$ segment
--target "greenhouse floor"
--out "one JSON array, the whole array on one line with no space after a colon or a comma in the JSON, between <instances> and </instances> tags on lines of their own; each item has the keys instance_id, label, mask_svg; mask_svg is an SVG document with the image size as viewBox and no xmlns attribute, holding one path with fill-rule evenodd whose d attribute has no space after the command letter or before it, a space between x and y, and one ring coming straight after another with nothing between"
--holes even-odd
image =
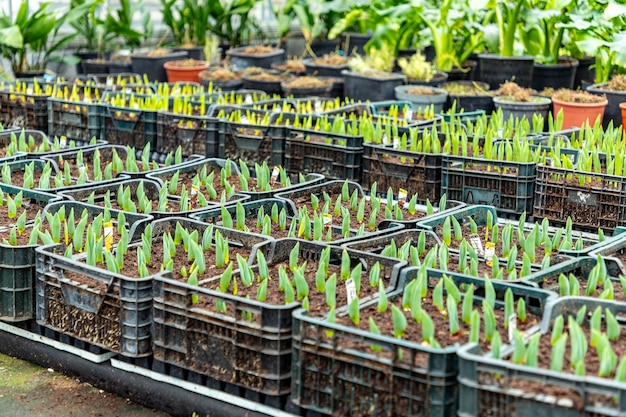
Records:
<instances>
[{"instance_id":1,"label":"greenhouse floor","mask_svg":"<svg viewBox=\"0 0 626 417\"><path fill-rule=\"evenodd\" d=\"M44 368L10 356L0 354L0 417L28 416L33 417L79 416L86 417L165 417L170 415L152 409L143 407L131 401L94 387L88 383L64 375L49 368Z\"/></svg>"}]
</instances>

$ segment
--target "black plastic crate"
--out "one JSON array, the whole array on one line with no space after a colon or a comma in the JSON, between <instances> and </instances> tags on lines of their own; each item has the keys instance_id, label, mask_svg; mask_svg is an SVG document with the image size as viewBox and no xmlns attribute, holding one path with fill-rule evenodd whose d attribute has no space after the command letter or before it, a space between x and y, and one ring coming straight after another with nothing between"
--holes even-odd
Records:
<instances>
[{"instance_id":1,"label":"black plastic crate","mask_svg":"<svg viewBox=\"0 0 626 417\"><path fill-rule=\"evenodd\" d=\"M187 157L195 154L205 156L211 158L218 156L218 119L212 117L176 114L171 112L159 111L157 114L157 124L156 151L162 154L166 154L171 152L175 152L180 145L183 156Z\"/></svg>"},{"instance_id":2,"label":"black plastic crate","mask_svg":"<svg viewBox=\"0 0 626 417\"><path fill-rule=\"evenodd\" d=\"M158 276L155 283L155 319L168 324L168 334L164 336L170 346L171 362L183 368L199 373L267 395L289 394L291 379L292 312L299 306L299 302L283 305L273 305L216 291L200 286L193 286ZM318 260L322 250L327 246L295 239L283 239L265 244L257 245L255 250L266 250L268 265L286 261L296 242L300 242L300 259ZM381 263L381 275L386 281L390 290L397 285L399 271L405 263L380 256L350 251L350 259L372 265L377 261ZM214 312L212 307L206 309L191 306L190 300L192 295L198 295L200 305L212 306L217 301L222 301L227 307L227 313ZM331 265L340 262L342 249L338 247L331 247ZM249 263L254 263L255 255L254 250Z\"/></svg>"},{"instance_id":3,"label":"black plastic crate","mask_svg":"<svg viewBox=\"0 0 626 417\"><path fill-rule=\"evenodd\" d=\"M5 127L16 127L46 131L48 127L47 95L43 94L25 93L12 92L7 88L0 91L0 123Z\"/></svg>"},{"instance_id":4,"label":"black plastic crate","mask_svg":"<svg viewBox=\"0 0 626 417\"><path fill-rule=\"evenodd\" d=\"M243 122L237 123L222 118L219 123L218 136L218 157L234 160L243 160L247 165L252 167L256 164L261 164L265 161L269 166L284 165L284 159L285 137L288 129L282 125L276 124L279 114L260 110L241 108L234 106L215 106L212 111L213 116L224 110L228 114L234 111L250 112L259 115L269 115L269 123L266 125Z\"/></svg>"},{"instance_id":5,"label":"black plastic crate","mask_svg":"<svg viewBox=\"0 0 626 417\"><path fill-rule=\"evenodd\" d=\"M548 369L513 364L506 359L497 360L474 344L469 344L459 350L459 417L481 416L491 416L495 417L516 416L614 416L623 415L626 405L626 384L617 382L612 379L593 376L579 376L563 372L555 372ZM580 308L586 306L588 312L592 312L598 307L609 309L615 316L623 317L626 307L623 303L588 299L583 297L566 297L550 303L545 312L541 327L542 334L551 331L551 322L558 316L564 316L565 322L570 315L575 317ZM543 387L557 388L558 395L550 395L550 390ZM573 396L581 401L577 407L572 400Z\"/></svg>"},{"instance_id":6,"label":"black plastic crate","mask_svg":"<svg viewBox=\"0 0 626 417\"><path fill-rule=\"evenodd\" d=\"M88 103L49 97L47 102L48 108L48 134L51 136L64 136L69 140L73 140L81 142L89 142L92 137L99 139L103 138L103 116L104 106L98 102Z\"/></svg>"},{"instance_id":7,"label":"black plastic crate","mask_svg":"<svg viewBox=\"0 0 626 417\"><path fill-rule=\"evenodd\" d=\"M512 215L517 216L525 212L530 216L533 212L533 196L536 174L536 163L520 163L479 158L466 157L443 154L442 159L441 194L447 194L448 199L456 200L471 204L486 204L494 206L500 215Z\"/></svg>"},{"instance_id":8,"label":"black plastic crate","mask_svg":"<svg viewBox=\"0 0 626 417\"><path fill-rule=\"evenodd\" d=\"M551 223L563 225L569 216L575 228L592 232L597 232L598 227L610 232L620 226L626 226L626 181L624 177L612 176L604 174L587 173L539 164L537 168L537 175L535 187L534 214L536 218L548 218ZM585 176L594 178L594 184L581 185L576 181L577 175Z\"/></svg>"},{"instance_id":9,"label":"black plastic crate","mask_svg":"<svg viewBox=\"0 0 626 417\"><path fill-rule=\"evenodd\" d=\"M346 179L360 181L362 164L363 148L363 140L361 136L341 135L305 129L290 128L285 143L285 169L290 173L318 173L323 175L328 179Z\"/></svg>"},{"instance_id":10,"label":"black plastic crate","mask_svg":"<svg viewBox=\"0 0 626 417\"><path fill-rule=\"evenodd\" d=\"M417 194L419 202L429 200L434 203L440 199L441 195L442 154L422 153L400 150L388 145L378 145L370 143L363 143L363 161L362 184L368 187L375 182L381 191L386 191L390 186L393 190L406 189L409 195Z\"/></svg>"},{"instance_id":11,"label":"black plastic crate","mask_svg":"<svg viewBox=\"0 0 626 417\"><path fill-rule=\"evenodd\" d=\"M34 270L35 262L34 246L13 246L6 244L0 244L0 320L10 322L26 321L34 318L35 278ZM25 190L1 184L0 188L3 193L13 195L22 192L24 204L31 204L35 203L44 206L61 198L56 195L32 190Z\"/></svg>"},{"instance_id":12,"label":"black plastic crate","mask_svg":"<svg viewBox=\"0 0 626 417\"><path fill-rule=\"evenodd\" d=\"M294 314L293 368L292 398L299 407L319 413L354 417L365 415L376 417L452 416L456 414L458 397L458 361L456 353L460 345L437 349L423 346L419 343L381 335L311 317L303 310L297 310ZM554 294L523 286L494 281L493 285L496 292L496 308L503 308L504 293L510 288L516 298L523 298L533 313L540 314ZM472 284L476 287L475 303L481 302L485 280L475 278L452 276L455 285ZM419 268L407 268L402 272L401 285L415 278ZM428 269L429 282L441 278L442 272ZM397 297L402 297L402 289L387 296L390 302ZM370 350L372 345L381 348L380 356Z\"/></svg>"},{"instance_id":13,"label":"black plastic crate","mask_svg":"<svg viewBox=\"0 0 626 417\"><path fill-rule=\"evenodd\" d=\"M103 138L112 144L116 144L128 146L138 149L143 149L145 145L150 144L152 149L155 149L157 133L157 112L149 110L138 110L121 107L108 106L104 106L103 127Z\"/></svg>"}]
</instances>

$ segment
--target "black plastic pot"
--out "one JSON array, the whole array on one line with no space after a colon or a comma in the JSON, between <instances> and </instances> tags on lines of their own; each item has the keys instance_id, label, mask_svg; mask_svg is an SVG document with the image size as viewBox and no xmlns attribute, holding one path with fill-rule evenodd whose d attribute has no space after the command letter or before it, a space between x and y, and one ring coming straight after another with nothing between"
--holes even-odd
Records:
<instances>
[{"instance_id":1,"label":"black plastic pot","mask_svg":"<svg viewBox=\"0 0 626 417\"><path fill-rule=\"evenodd\" d=\"M346 70L349 68L348 64L337 66L322 65L314 63L314 59L306 59L302 61L306 68L306 73L309 75L325 76L334 77L342 77L342 71Z\"/></svg>"},{"instance_id":2,"label":"black plastic pot","mask_svg":"<svg viewBox=\"0 0 626 417\"><path fill-rule=\"evenodd\" d=\"M83 69L82 62L85 60L94 59L98 58L99 54L96 52L77 52L73 54L80 59L80 61L76 63L75 68L76 73L79 74L83 74Z\"/></svg>"},{"instance_id":3,"label":"black plastic pot","mask_svg":"<svg viewBox=\"0 0 626 417\"><path fill-rule=\"evenodd\" d=\"M593 84L595 77L595 68L591 68L595 63L595 58L591 57L579 58L579 65L577 68L574 81L574 88L580 87L584 90L583 81L590 82L588 83Z\"/></svg>"},{"instance_id":4,"label":"black plastic pot","mask_svg":"<svg viewBox=\"0 0 626 417\"><path fill-rule=\"evenodd\" d=\"M140 74L146 74L151 82L152 81L167 82L167 77L166 72L163 66L165 62L183 59L187 57L187 52L183 51L173 52L173 51L165 55L153 56L148 56L145 54L133 54L131 57L131 62L132 72Z\"/></svg>"},{"instance_id":5,"label":"black plastic pot","mask_svg":"<svg viewBox=\"0 0 626 417\"><path fill-rule=\"evenodd\" d=\"M198 46L194 47L177 47L173 48L173 52L186 51L187 53L187 57L196 60L203 61L205 60L204 47L202 46Z\"/></svg>"},{"instance_id":6,"label":"black plastic pot","mask_svg":"<svg viewBox=\"0 0 626 417\"><path fill-rule=\"evenodd\" d=\"M406 83L406 76L399 74L391 73L387 76L379 77L368 76L350 71L344 70L342 74L344 78L344 95L352 99L359 100L382 101L395 99L395 87Z\"/></svg>"},{"instance_id":7,"label":"black plastic pot","mask_svg":"<svg viewBox=\"0 0 626 417\"><path fill-rule=\"evenodd\" d=\"M311 88L291 88L281 83L281 89L284 97L292 96L295 98L303 98L316 96L319 97L330 97L330 92L333 86L333 82L329 80L326 86Z\"/></svg>"},{"instance_id":8,"label":"black plastic pot","mask_svg":"<svg viewBox=\"0 0 626 417\"><path fill-rule=\"evenodd\" d=\"M466 60L463 64L462 68L453 68L451 71L447 72L448 76L447 81L473 80L476 67L477 67L477 61L471 60Z\"/></svg>"},{"instance_id":9,"label":"black plastic pot","mask_svg":"<svg viewBox=\"0 0 626 417\"><path fill-rule=\"evenodd\" d=\"M557 89L562 88L572 89L574 85L574 81L577 69L579 65L579 61L569 57L560 57L558 63L554 64L543 64L535 63L534 66L531 87L540 92L545 88L550 87Z\"/></svg>"},{"instance_id":10,"label":"black plastic pot","mask_svg":"<svg viewBox=\"0 0 626 417\"><path fill-rule=\"evenodd\" d=\"M335 40L330 40L316 41L312 42L310 46L312 51L316 56L320 56L332 53L336 51L340 46L340 39L333 39Z\"/></svg>"},{"instance_id":11,"label":"black plastic pot","mask_svg":"<svg viewBox=\"0 0 626 417\"><path fill-rule=\"evenodd\" d=\"M613 121L613 126L618 126L622 124L622 116L619 104L626 101L626 91L616 91L607 89L608 83L592 84L587 89L588 92L599 95L605 95L608 101L608 104L605 109L603 120L603 125L606 129L610 121Z\"/></svg>"},{"instance_id":12,"label":"black plastic pot","mask_svg":"<svg viewBox=\"0 0 626 417\"><path fill-rule=\"evenodd\" d=\"M348 32L342 34L341 39L341 48L347 47L344 51L346 55L350 55L354 52L361 55L365 54L364 48L367 43L372 38L372 34L362 34L354 32Z\"/></svg>"},{"instance_id":13,"label":"black plastic pot","mask_svg":"<svg viewBox=\"0 0 626 417\"><path fill-rule=\"evenodd\" d=\"M262 80L258 79L250 78L251 76L244 75L242 78L243 82L243 88L247 89L260 90L265 92L270 95L276 94L281 95L282 91L281 86L281 82L285 81L285 79L281 79L276 81L272 80Z\"/></svg>"},{"instance_id":14,"label":"black plastic pot","mask_svg":"<svg viewBox=\"0 0 626 417\"><path fill-rule=\"evenodd\" d=\"M81 61L82 69L82 73L87 74L109 74L109 66L107 61L102 59L87 59Z\"/></svg>"},{"instance_id":15,"label":"black plastic pot","mask_svg":"<svg viewBox=\"0 0 626 417\"><path fill-rule=\"evenodd\" d=\"M480 65L479 80L488 83L491 89L497 89L506 81L514 80L519 85L523 87L530 87L533 75L534 63L534 57L528 56L521 56L505 57L493 54L479 54Z\"/></svg>"},{"instance_id":16,"label":"black plastic pot","mask_svg":"<svg viewBox=\"0 0 626 417\"><path fill-rule=\"evenodd\" d=\"M233 66L241 69L249 67L271 68L272 63L283 62L286 58L285 49L276 49L275 51L265 54L261 54L255 55L247 54L240 52L248 47L242 47L240 48L231 49L225 52L230 59Z\"/></svg>"},{"instance_id":17,"label":"black plastic pot","mask_svg":"<svg viewBox=\"0 0 626 417\"><path fill-rule=\"evenodd\" d=\"M445 107L445 111L452 107L453 104L456 100L456 111L458 112L462 109L466 112L471 112L477 110L483 110L489 115L493 109L493 95L487 92L484 94L464 95L449 91L448 92L448 100ZM451 84L470 85L477 85L486 91L490 89L487 83L475 81L455 81L444 83L439 87L444 89Z\"/></svg>"},{"instance_id":18,"label":"black plastic pot","mask_svg":"<svg viewBox=\"0 0 626 417\"><path fill-rule=\"evenodd\" d=\"M437 87L448 80L448 73L444 72L438 71L432 79L428 81L412 79L407 80L408 84L415 85L427 86L432 87Z\"/></svg>"},{"instance_id":19,"label":"black plastic pot","mask_svg":"<svg viewBox=\"0 0 626 417\"><path fill-rule=\"evenodd\" d=\"M108 70L109 74L124 74L132 72L132 66L130 61L114 60L110 60L112 61L108 61Z\"/></svg>"}]
</instances>

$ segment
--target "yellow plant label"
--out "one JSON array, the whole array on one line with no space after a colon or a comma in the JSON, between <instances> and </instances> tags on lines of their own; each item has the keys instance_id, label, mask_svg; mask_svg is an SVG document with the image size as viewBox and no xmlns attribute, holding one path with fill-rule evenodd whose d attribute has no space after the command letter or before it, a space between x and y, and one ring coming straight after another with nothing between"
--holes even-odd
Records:
<instances>
[{"instance_id":1,"label":"yellow plant label","mask_svg":"<svg viewBox=\"0 0 626 417\"><path fill-rule=\"evenodd\" d=\"M105 250L110 251L112 247L113 243L113 223L110 221L104 223L104 232Z\"/></svg>"}]
</instances>

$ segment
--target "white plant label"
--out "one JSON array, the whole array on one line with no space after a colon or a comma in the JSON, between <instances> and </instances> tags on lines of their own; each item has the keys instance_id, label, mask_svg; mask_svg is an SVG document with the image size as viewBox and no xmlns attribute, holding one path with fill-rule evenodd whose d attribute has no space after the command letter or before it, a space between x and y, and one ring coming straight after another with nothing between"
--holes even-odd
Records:
<instances>
[{"instance_id":1,"label":"white plant label","mask_svg":"<svg viewBox=\"0 0 626 417\"><path fill-rule=\"evenodd\" d=\"M413 111L411 109L407 109L405 112L405 119L410 120L414 119L413 118Z\"/></svg>"},{"instance_id":2,"label":"white plant label","mask_svg":"<svg viewBox=\"0 0 626 417\"><path fill-rule=\"evenodd\" d=\"M320 100L316 100L314 103L314 111L317 113L322 112L323 110L322 102Z\"/></svg>"},{"instance_id":3,"label":"white plant label","mask_svg":"<svg viewBox=\"0 0 626 417\"><path fill-rule=\"evenodd\" d=\"M89 179L88 177L87 170L86 166L84 164L80 164L78 168L80 177L81 176L84 175L87 180Z\"/></svg>"},{"instance_id":4,"label":"white plant label","mask_svg":"<svg viewBox=\"0 0 626 417\"><path fill-rule=\"evenodd\" d=\"M486 263L488 266L492 266L492 258L495 253L495 244L492 242L486 242L485 247L485 259Z\"/></svg>"},{"instance_id":5,"label":"white plant label","mask_svg":"<svg viewBox=\"0 0 626 417\"><path fill-rule=\"evenodd\" d=\"M240 119L240 123L243 124L249 124L249 122L246 116L244 115L242 115Z\"/></svg>"},{"instance_id":6,"label":"white plant label","mask_svg":"<svg viewBox=\"0 0 626 417\"><path fill-rule=\"evenodd\" d=\"M271 185L274 185L278 179L280 172L280 170L278 166L275 166L272 171L270 182Z\"/></svg>"},{"instance_id":7,"label":"white plant label","mask_svg":"<svg viewBox=\"0 0 626 417\"><path fill-rule=\"evenodd\" d=\"M470 243L478 256L484 256L484 252L482 242L478 234L471 234L470 237Z\"/></svg>"},{"instance_id":8,"label":"white plant label","mask_svg":"<svg viewBox=\"0 0 626 417\"><path fill-rule=\"evenodd\" d=\"M398 204L400 208L404 208L406 205L406 201L408 194L407 190L403 189L400 189L399 191L398 200Z\"/></svg>"},{"instance_id":9,"label":"white plant label","mask_svg":"<svg viewBox=\"0 0 626 417\"><path fill-rule=\"evenodd\" d=\"M328 213L324 213L323 216L323 224L326 228L330 228L332 224L332 215Z\"/></svg>"},{"instance_id":10,"label":"white plant label","mask_svg":"<svg viewBox=\"0 0 626 417\"><path fill-rule=\"evenodd\" d=\"M509 342L512 343L513 341L514 332L517 327L517 318L516 314L511 314L508 319L508 332Z\"/></svg>"},{"instance_id":11,"label":"white plant label","mask_svg":"<svg viewBox=\"0 0 626 417\"><path fill-rule=\"evenodd\" d=\"M400 138L396 137L394 137L393 140L393 147L394 149L398 149L400 145Z\"/></svg>"},{"instance_id":12,"label":"white plant label","mask_svg":"<svg viewBox=\"0 0 626 417\"><path fill-rule=\"evenodd\" d=\"M389 144L389 139L386 134L387 133L383 133L382 137L382 141L383 145L385 145Z\"/></svg>"},{"instance_id":13,"label":"white plant label","mask_svg":"<svg viewBox=\"0 0 626 417\"><path fill-rule=\"evenodd\" d=\"M278 112L282 112L282 108L281 105L277 105L276 110Z\"/></svg>"},{"instance_id":14,"label":"white plant label","mask_svg":"<svg viewBox=\"0 0 626 417\"><path fill-rule=\"evenodd\" d=\"M190 195L193 198L197 196L199 192L199 186L194 184L192 184Z\"/></svg>"},{"instance_id":15,"label":"white plant label","mask_svg":"<svg viewBox=\"0 0 626 417\"><path fill-rule=\"evenodd\" d=\"M245 98L245 104L252 104L253 102L252 96L249 94L247 94Z\"/></svg>"},{"instance_id":16,"label":"white plant label","mask_svg":"<svg viewBox=\"0 0 626 417\"><path fill-rule=\"evenodd\" d=\"M61 136L60 141L60 147L61 149L65 149L67 145L67 138L65 136Z\"/></svg>"},{"instance_id":17,"label":"white plant label","mask_svg":"<svg viewBox=\"0 0 626 417\"><path fill-rule=\"evenodd\" d=\"M352 278L347 279L345 285L346 286L347 304L350 305L353 299L357 298L356 287L356 286Z\"/></svg>"}]
</instances>

